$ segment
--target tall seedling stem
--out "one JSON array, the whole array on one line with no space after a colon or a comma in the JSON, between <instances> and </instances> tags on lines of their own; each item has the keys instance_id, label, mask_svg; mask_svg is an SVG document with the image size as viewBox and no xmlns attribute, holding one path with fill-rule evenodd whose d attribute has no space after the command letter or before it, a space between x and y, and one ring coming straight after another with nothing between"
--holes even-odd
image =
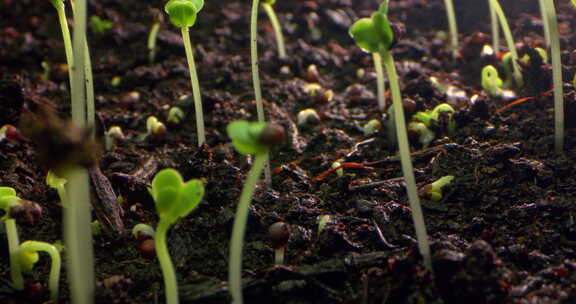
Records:
<instances>
[{"instance_id":1,"label":"tall seedling stem","mask_svg":"<svg viewBox=\"0 0 576 304\"><path fill-rule=\"evenodd\" d=\"M373 52L372 55L376 73L377 77L377 87L378 101L378 105L380 110L384 112L386 104L385 95L385 85L383 68L382 63L382 58L380 54L376 52Z\"/></svg>"},{"instance_id":2,"label":"tall seedling stem","mask_svg":"<svg viewBox=\"0 0 576 304\"><path fill-rule=\"evenodd\" d=\"M458 28L456 19L455 15L455 11L453 3L453 0L444 0L445 3L447 15L449 26L451 41L451 45L453 59L454 57L455 59L458 53L459 46L458 39Z\"/></svg>"},{"instance_id":3,"label":"tall seedling stem","mask_svg":"<svg viewBox=\"0 0 576 304\"><path fill-rule=\"evenodd\" d=\"M490 13L491 26L492 36L492 45L494 53L494 54L498 54L500 49L500 28L498 18L492 2L490 0L488 1Z\"/></svg>"},{"instance_id":4,"label":"tall seedling stem","mask_svg":"<svg viewBox=\"0 0 576 304\"><path fill-rule=\"evenodd\" d=\"M277 47L278 49L279 57L282 58L286 57L286 51L282 29L275 12L271 4L267 3L261 3L272 25L273 30L274 30Z\"/></svg>"}]
</instances>

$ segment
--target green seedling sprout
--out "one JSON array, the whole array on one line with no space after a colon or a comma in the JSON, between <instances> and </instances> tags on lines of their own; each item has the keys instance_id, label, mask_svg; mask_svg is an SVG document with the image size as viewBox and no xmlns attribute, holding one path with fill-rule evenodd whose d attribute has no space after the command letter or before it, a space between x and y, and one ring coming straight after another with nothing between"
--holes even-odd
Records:
<instances>
[{"instance_id":1,"label":"green seedling sprout","mask_svg":"<svg viewBox=\"0 0 576 304\"><path fill-rule=\"evenodd\" d=\"M428 270L432 271L430 249L423 215L417 191L410 153L402 100L394 60L390 52L390 48L399 37L396 37L387 17L388 7L388 0L384 0L379 6L379 10L372 15L371 18L363 18L354 23L350 29L350 33L358 46L364 50L372 53L377 52L381 55L388 77L391 88L398 144L404 178L406 183L409 201L411 209L417 237L419 250L424 259L424 265Z\"/></svg>"},{"instance_id":2,"label":"green seedling sprout","mask_svg":"<svg viewBox=\"0 0 576 304\"><path fill-rule=\"evenodd\" d=\"M286 50L281 26L279 22L275 12L273 6L277 0L263 0L262 5L272 25L273 30L275 34L279 57L284 59L286 56Z\"/></svg>"},{"instance_id":3,"label":"green seedling sprout","mask_svg":"<svg viewBox=\"0 0 576 304\"><path fill-rule=\"evenodd\" d=\"M442 198L442 189L446 186L450 184L454 178L454 176L445 176L433 182L422 187L419 191L419 195L423 198L436 202L440 201Z\"/></svg>"},{"instance_id":4,"label":"green seedling sprout","mask_svg":"<svg viewBox=\"0 0 576 304\"><path fill-rule=\"evenodd\" d=\"M67 62L69 69L69 73L70 85L72 89L74 83L73 81L71 69L73 67L74 59L71 36L69 31L65 9L64 0L50 0L51 3L57 11L59 22L61 29L64 43Z\"/></svg>"},{"instance_id":5,"label":"green seedling sprout","mask_svg":"<svg viewBox=\"0 0 576 304\"><path fill-rule=\"evenodd\" d=\"M492 2L488 0L490 15L491 24L492 38L492 47L493 51L495 54L499 53L500 47L500 28L497 14Z\"/></svg>"},{"instance_id":6,"label":"green seedling sprout","mask_svg":"<svg viewBox=\"0 0 576 304\"><path fill-rule=\"evenodd\" d=\"M382 125L379 119L373 119L369 121L363 126L363 130L364 136L369 136L377 132L382 129Z\"/></svg>"},{"instance_id":7,"label":"green seedling sprout","mask_svg":"<svg viewBox=\"0 0 576 304\"><path fill-rule=\"evenodd\" d=\"M90 21L90 28L92 32L99 35L103 34L107 31L111 30L113 28L113 24L110 20L106 20L101 18L98 16L91 16Z\"/></svg>"},{"instance_id":8,"label":"green seedling sprout","mask_svg":"<svg viewBox=\"0 0 576 304\"><path fill-rule=\"evenodd\" d=\"M107 132L105 132L105 150L110 151L117 141L121 141L125 139L125 136L120 126L111 126Z\"/></svg>"},{"instance_id":9,"label":"green seedling sprout","mask_svg":"<svg viewBox=\"0 0 576 304\"><path fill-rule=\"evenodd\" d=\"M205 141L204 121L200 88L190 39L189 28L195 24L198 12L204 7L204 0L171 0L166 3L164 8L169 17L170 20L173 25L180 28L184 43L189 69L194 100L196 119L198 146L202 146Z\"/></svg>"},{"instance_id":10,"label":"green seedling sprout","mask_svg":"<svg viewBox=\"0 0 576 304\"><path fill-rule=\"evenodd\" d=\"M174 106L169 109L167 120L167 121L175 125L180 125L186 116L186 114L180 107Z\"/></svg>"},{"instance_id":11,"label":"green seedling sprout","mask_svg":"<svg viewBox=\"0 0 576 304\"><path fill-rule=\"evenodd\" d=\"M298 126L305 127L305 126L314 125L318 124L320 121L320 117L316 111L315 109L309 108L307 109L301 110L297 115L297 122Z\"/></svg>"},{"instance_id":12,"label":"green seedling sprout","mask_svg":"<svg viewBox=\"0 0 576 304\"><path fill-rule=\"evenodd\" d=\"M133 237L137 240L138 244L138 250L140 254L144 257L151 259L156 257L155 245L154 238L155 231L152 227L146 224L140 223L133 227L132 231Z\"/></svg>"},{"instance_id":13,"label":"green seedling sprout","mask_svg":"<svg viewBox=\"0 0 576 304\"><path fill-rule=\"evenodd\" d=\"M66 178L61 178L57 176L52 172L54 171L48 171L48 173L46 177L46 184L51 188L56 190L59 197L61 201L61 205L64 207L68 207L68 202L66 189L65 186L67 182Z\"/></svg>"},{"instance_id":14,"label":"green seedling sprout","mask_svg":"<svg viewBox=\"0 0 576 304\"><path fill-rule=\"evenodd\" d=\"M510 28L506 17L498 1L499 0L489 0L491 7L494 11L497 16L510 52L512 57L513 76L516 87L520 88L523 87L524 83L523 77L518 62L519 57L516 48ZM494 50L496 53L496 48Z\"/></svg>"},{"instance_id":15,"label":"green seedling sprout","mask_svg":"<svg viewBox=\"0 0 576 304\"><path fill-rule=\"evenodd\" d=\"M553 80L554 101L555 141L555 150L558 154L564 150L564 100L563 91L562 68L560 53L560 45L557 19L556 15L556 11L553 0L543 0L543 14L549 25L548 27L551 51Z\"/></svg>"},{"instance_id":16,"label":"green seedling sprout","mask_svg":"<svg viewBox=\"0 0 576 304\"><path fill-rule=\"evenodd\" d=\"M503 83L502 79L499 76L497 69L491 65L487 65L482 69L481 78L481 82L482 88L492 96L495 97L500 96L502 91Z\"/></svg>"},{"instance_id":17,"label":"green seedling sprout","mask_svg":"<svg viewBox=\"0 0 576 304\"><path fill-rule=\"evenodd\" d=\"M284 129L280 126L259 122L249 122L240 120L230 123L227 127L227 132L236 150L243 155L254 155L255 157L241 194L234 221L232 235L230 243L228 284L230 292L232 296L233 303L238 304L243 303L241 278L242 262L242 251L249 208L256 186L268 159L268 155L272 146L280 144L284 139Z\"/></svg>"},{"instance_id":18,"label":"green seedling sprout","mask_svg":"<svg viewBox=\"0 0 576 304\"><path fill-rule=\"evenodd\" d=\"M150 116L149 118L148 116L146 123L147 131L146 136L153 137L151 138L157 139L161 138L166 132L167 130L165 125L161 122L154 116Z\"/></svg>"},{"instance_id":19,"label":"green seedling sprout","mask_svg":"<svg viewBox=\"0 0 576 304\"><path fill-rule=\"evenodd\" d=\"M132 230L132 235L137 239L143 237L155 238L154 237L155 233L154 228L149 225L141 223L135 225Z\"/></svg>"},{"instance_id":20,"label":"green seedling sprout","mask_svg":"<svg viewBox=\"0 0 576 304\"><path fill-rule=\"evenodd\" d=\"M426 111L422 111L415 113L412 117L413 120L418 121L424 124L425 129L421 126L417 124L408 127L414 132L420 134L420 142L426 147L425 142L430 143L432 139L433 141L434 135L433 131L427 130L431 126L433 122L438 122L444 113L449 116L448 119L448 125L447 127L448 135L453 136L456 130L456 125L452 115L455 111L452 106L446 103L438 104L434 109Z\"/></svg>"},{"instance_id":21,"label":"green seedling sprout","mask_svg":"<svg viewBox=\"0 0 576 304\"><path fill-rule=\"evenodd\" d=\"M342 164L344 161L343 159L339 159L335 161L334 161L331 166L331 169L336 169L335 172L336 173L338 177L342 177L344 174L344 170L342 166Z\"/></svg>"},{"instance_id":22,"label":"green seedling sprout","mask_svg":"<svg viewBox=\"0 0 576 304\"><path fill-rule=\"evenodd\" d=\"M451 44L452 54L453 58L456 58L458 54L459 45L458 40L458 30L457 23L455 15L455 11L454 7L453 0L444 0L445 4L448 21L449 25Z\"/></svg>"},{"instance_id":23,"label":"green seedling sprout","mask_svg":"<svg viewBox=\"0 0 576 304\"><path fill-rule=\"evenodd\" d=\"M46 252L50 257L52 262L49 277L50 299L52 303L58 303L59 287L59 281L61 269L61 259L59 250L53 245L45 242L33 241L25 241L20 246L17 252L21 270L27 272L31 271L34 265L39 259L39 252Z\"/></svg>"},{"instance_id":24,"label":"green seedling sprout","mask_svg":"<svg viewBox=\"0 0 576 304\"><path fill-rule=\"evenodd\" d=\"M182 178L178 171L171 169L164 169L156 174L152 181L152 187L148 189L154 200L159 219L155 234L155 243L157 256L160 263L164 279L166 302L168 304L179 304L177 280L174 268L167 248L166 239L166 235L169 228L181 218L186 216L198 206L204 194L204 187L202 181L194 179L184 183Z\"/></svg>"},{"instance_id":25,"label":"green seedling sprout","mask_svg":"<svg viewBox=\"0 0 576 304\"><path fill-rule=\"evenodd\" d=\"M18 260L18 249L20 245L18 233L15 219L10 216L10 210L15 206L20 206L20 198L16 195L16 191L10 187L0 187L0 209L4 209L5 215L0 220L5 222L5 225L8 243L10 262L11 278L13 285L16 290L24 290L24 283Z\"/></svg>"},{"instance_id":26,"label":"green seedling sprout","mask_svg":"<svg viewBox=\"0 0 576 304\"><path fill-rule=\"evenodd\" d=\"M409 123L408 128L409 131L418 134L419 141L421 144L423 148L427 148L432 141L433 141L435 137L435 133L428 128L425 123L416 121L413 121Z\"/></svg>"},{"instance_id":27,"label":"green seedling sprout","mask_svg":"<svg viewBox=\"0 0 576 304\"><path fill-rule=\"evenodd\" d=\"M152 64L154 63L156 54L157 46L157 39L163 18L161 14L155 12L154 15L154 21L150 29L147 42L147 47L149 51L149 63Z\"/></svg>"}]
</instances>

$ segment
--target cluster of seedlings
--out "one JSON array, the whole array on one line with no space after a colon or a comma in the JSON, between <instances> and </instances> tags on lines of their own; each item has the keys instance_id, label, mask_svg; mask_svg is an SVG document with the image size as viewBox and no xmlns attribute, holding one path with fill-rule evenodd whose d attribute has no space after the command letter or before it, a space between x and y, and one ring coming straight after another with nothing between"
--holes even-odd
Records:
<instances>
[{"instance_id":1,"label":"cluster of seedlings","mask_svg":"<svg viewBox=\"0 0 576 304\"><path fill-rule=\"evenodd\" d=\"M378 108L385 120L372 119L363 127L366 137L376 135L385 122L397 146L420 253L427 271L432 271L432 259L420 199L438 201L442 199L442 189L454 180L455 176L445 176L419 189L416 185L410 151L410 136L417 137L421 148L427 148L438 136L438 132L453 137L457 131L454 106L444 102L431 109L411 114L407 119L393 56L390 51L401 38L402 28L391 23L388 18L388 0L384 0L371 17L358 20L349 28L349 34L361 49L371 54L376 73ZM281 27L273 7L275 0L253 1L250 32L252 72L258 122L234 121L227 126L227 134L237 152L252 159L252 167L247 176L239 200L230 239L228 285L233 303L243 303L242 286L242 254L249 207L257 185L263 173L270 181L269 158L272 148L284 142L285 132L283 126L266 122L259 77L257 43L257 19L259 8L263 7L270 20L275 34L279 59L287 56ZM71 299L73 303L92 303L95 290L91 244L94 227L90 218L88 177L86 168L76 162L50 169L45 182L58 193L64 213L65 246ZM159 220L156 229L142 223L133 228L133 235L138 241L139 251L145 256L158 258L164 279L166 303L174 304L179 302L176 273L168 251L166 238L167 230L180 219L191 213L201 201L204 194L204 182L196 179L184 182L179 172L173 169L163 169L153 177L149 191L154 201ZM48 253L52 261L49 277L50 299L55 304L59 299L60 256L61 246L37 241L19 242L16 221L32 222L42 215L42 211L38 204L19 198L13 188L0 187L0 208L4 210L4 215L0 220L5 223L10 255L11 281L16 290L24 289L23 271L31 271L38 258L38 252ZM72 118L77 125L93 130L95 117L91 62L85 35L87 22L85 0L71 1L74 18L74 40L70 34L63 0L51 0L59 18L69 71L72 112ZM509 53L502 56L501 67L488 65L479 70L483 90L491 96L505 98L525 85L520 64L531 60L530 56L519 58L506 16L497 0L489 0L494 42L490 52L499 53L499 30L503 31ZM170 22L181 30L190 75L196 126L197 143L199 147L206 144L206 140L201 93L189 30L195 23L204 5L204 0L169 0L164 8ZM564 112L558 30L553 0L541 0L541 6L553 69L555 109L555 146L558 153L563 150ZM275 264L284 264L284 253L290 233L289 224L278 221L270 227L269 233L275 252ZM146 131L138 140L161 140L168 130L167 126L154 115L146 118ZM452 57L459 56L458 30L452 0L445 0L450 29ZM105 148L110 151L116 144L125 140L123 130L115 124L104 133ZM304 128L318 123L321 118L316 109L308 108L297 113L298 126ZM151 27L148 41L149 61L154 62L157 48L156 41L163 17L159 15ZM167 124L178 125L185 121L186 112L176 105L169 108ZM90 26L95 34L109 30L112 23L94 16L90 20ZM330 91L325 91L318 85L311 84L304 89L310 96L331 99ZM15 127L7 125L0 129L0 141L6 138L17 140L22 138ZM343 176L345 164L336 160L331 171ZM392 100L391 106L386 105L385 72L386 72ZM538 49L539 59L546 63L549 57L544 49ZM430 83L441 90L443 85L435 79L430 79ZM319 220L319 230L328 221L330 217ZM316 67L310 66L308 72L313 80ZM505 79L500 78L499 69L505 71Z\"/></svg>"}]
</instances>

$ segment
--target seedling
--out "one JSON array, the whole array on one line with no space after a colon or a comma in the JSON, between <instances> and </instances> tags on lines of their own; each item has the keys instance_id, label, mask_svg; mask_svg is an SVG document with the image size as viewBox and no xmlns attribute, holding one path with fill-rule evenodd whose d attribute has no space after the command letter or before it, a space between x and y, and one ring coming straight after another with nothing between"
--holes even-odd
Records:
<instances>
[{"instance_id":1,"label":"seedling","mask_svg":"<svg viewBox=\"0 0 576 304\"><path fill-rule=\"evenodd\" d=\"M33 241L25 241L20 246L17 252L18 258L20 265L20 269L27 272L31 271L34 265L39 259L39 252L44 252L49 254L52 262L49 277L50 298L52 303L58 303L59 287L59 281L61 269L61 259L59 250L53 245L45 242Z\"/></svg>"},{"instance_id":2,"label":"seedling","mask_svg":"<svg viewBox=\"0 0 576 304\"><path fill-rule=\"evenodd\" d=\"M451 44L452 54L453 58L457 58L459 46L458 41L458 29L456 20L454 7L453 2L452 0L445 0L446 11L449 25Z\"/></svg>"},{"instance_id":3,"label":"seedling","mask_svg":"<svg viewBox=\"0 0 576 304\"><path fill-rule=\"evenodd\" d=\"M115 144L119 141L123 141L125 138L124 134L120 126L111 126L107 132L105 134L105 150L110 151Z\"/></svg>"},{"instance_id":4,"label":"seedling","mask_svg":"<svg viewBox=\"0 0 576 304\"><path fill-rule=\"evenodd\" d=\"M111 21L103 19L98 16L93 15L95 16L91 16L90 21L90 28L93 33L100 35L104 34L105 32L110 30L113 28L113 24Z\"/></svg>"},{"instance_id":5,"label":"seedling","mask_svg":"<svg viewBox=\"0 0 576 304\"><path fill-rule=\"evenodd\" d=\"M268 237L271 243L275 253L275 265L284 265L285 252L290 236L290 226L283 222L276 222L269 227L268 233Z\"/></svg>"},{"instance_id":6,"label":"seedling","mask_svg":"<svg viewBox=\"0 0 576 304\"><path fill-rule=\"evenodd\" d=\"M154 21L150 29L148 37L147 45L149 52L149 63L154 64L157 47L156 48L157 43L157 39L161 24L163 20L163 18L161 14L156 11L158 10L154 10Z\"/></svg>"},{"instance_id":7,"label":"seedling","mask_svg":"<svg viewBox=\"0 0 576 304\"><path fill-rule=\"evenodd\" d=\"M424 259L424 264L427 269L431 271L431 259L429 243L421 207L417 191L410 153L402 100L398 82L398 78L390 49L399 38L387 19L388 5L389 0L384 0L379 6L379 10L372 15L371 18L363 18L354 23L350 29L350 33L358 46L366 51L380 54L386 69L391 88L397 136L398 143L403 173L406 185L418 242L419 250Z\"/></svg>"},{"instance_id":8,"label":"seedling","mask_svg":"<svg viewBox=\"0 0 576 304\"><path fill-rule=\"evenodd\" d=\"M320 122L320 117L317 112L313 109L312 108L308 108L308 109L301 110L297 115L297 122L298 126L302 127L316 125Z\"/></svg>"},{"instance_id":9,"label":"seedling","mask_svg":"<svg viewBox=\"0 0 576 304\"><path fill-rule=\"evenodd\" d=\"M277 145L283 142L285 134L284 130L281 126L277 125L258 122L253 123L240 120L230 123L227 127L227 132L235 148L240 154L247 155L255 155L251 170L249 172L241 194L234 221L229 254L229 288L234 303L239 304L243 303L241 280L242 258L242 251L249 207L258 181L261 175L267 161L269 152L272 146Z\"/></svg>"},{"instance_id":10,"label":"seedling","mask_svg":"<svg viewBox=\"0 0 576 304\"><path fill-rule=\"evenodd\" d=\"M307 67L306 71L306 75L305 79L309 82L315 82L319 81L319 73L316 65L315 64L311 64Z\"/></svg>"},{"instance_id":11,"label":"seedling","mask_svg":"<svg viewBox=\"0 0 576 304\"><path fill-rule=\"evenodd\" d=\"M141 255L147 258L154 258L156 255L154 239L155 230L150 226L145 224L139 223L132 229L132 233L138 242L138 250Z\"/></svg>"},{"instance_id":12,"label":"seedling","mask_svg":"<svg viewBox=\"0 0 576 304\"><path fill-rule=\"evenodd\" d=\"M273 6L277 0L263 0L262 5L272 25L273 30L275 34L279 57L282 58L286 57L286 52L283 35L282 33L282 29L275 12Z\"/></svg>"},{"instance_id":13,"label":"seedling","mask_svg":"<svg viewBox=\"0 0 576 304\"><path fill-rule=\"evenodd\" d=\"M190 39L189 28L195 24L198 12L204 7L204 0L171 0L166 3L164 8L169 17L170 20L173 25L180 28L184 43L189 69L194 100L196 119L198 146L201 146L205 141L204 121L201 97L199 83Z\"/></svg>"},{"instance_id":14,"label":"seedling","mask_svg":"<svg viewBox=\"0 0 576 304\"><path fill-rule=\"evenodd\" d=\"M564 100L563 91L562 68L560 53L560 45L557 19L556 15L556 11L553 0L543 0L543 14L548 23L548 28L549 34L552 63L554 99L555 140L555 151L559 153L564 150Z\"/></svg>"},{"instance_id":15,"label":"seedling","mask_svg":"<svg viewBox=\"0 0 576 304\"><path fill-rule=\"evenodd\" d=\"M515 85L519 88L523 87L524 83L523 78L518 61L519 58L510 28L506 17L498 1L499 0L489 0L491 7L494 11L497 16L503 32L510 52L512 57L513 76Z\"/></svg>"},{"instance_id":16,"label":"seedling","mask_svg":"<svg viewBox=\"0 0 576 304\"><path fill-rule=\"evenodd\" d=\"M363 132L365 136L369 136L381 130L382 129L382 125L379 119L373 119L367 122L363 127Z\"/></svg>"},{"instance_id":17,"label":"seedling","mask_svg":"<svg viewBox=\"0 0 576 304\"><path fill-rule=\"evenodd\" d=\"M51 3L57 11L59 22L61 29L64 43L65 51L68 67L72 68L74 61L74 57L70 32L68 26L66 14L65 9L64 0L50 0ZM73 84L73 80L72 78L73 76L69 68L69 73L70 85L72 89Z\"/></svg>"},{"instance_id":18,"label":"seedling","mask_svg":"<svg viewBox=\"0 0 576 304\"><path fill-rule=\"evenodd\" d=\"M156 210L160 219L156 229L155 238L155 245L156 251L161 267L164 279L166 300L166 304L179 304L177 280L175 272L166 244L166 234L171 225L175 224L177 220L188 215L200 202L204 194L204 187L202 181L195 179L184 183L180 174L175 169L164 169L156 174L152 181L152 186L149 190L155 202Z\"/></svg>"},{"instance_id":19,"label":"seedling","mask_svg":"<svg viewBox=\"0 0 576 304\"><path fill-rule=\"evenodd\" d=\"M64 207L68 206L68 202L66 189L65 186L67 182L66 178L61 178L55 175L52 171L48 171L48 173L46 177L46 183L49 187L54 189L56 190L61 201L61 205Z\"/></svg>"},{"instance_id":20,"label":"seedling","mask_svg":"<svg viewBox=\"0 0 576 304\"><path fill-rule=\"evenodd\" d=\"M161 122L154 116L149 116L146 122L147 131L146 136L148 136L156 140L161 138L165 134L167 130L165 125Z\"/></svg>"},{"instance_id":21,"label":"seedling","mask_svg":"<svg viewBox=\"0 0 576 304\"><path fill-rule=\"evenodd\" d=\"M420 197L436 202L442 200L442 189L446 186L450 184L454 178L454 176L444 176L434 182L426 185L419 189L419 193Z\"/></svg>"},{"instance_id":22,"label":"seedling","mask_svg":"<svg viewBox=\"0 0 576 304\"><path fill-rule=\"evenodd\" d=\"M338 177L342 177L344 174L344 170L342 166L344 161L343 159L339 159L335 161L334 161L331 166L331 169L335 169L335 171Z\"/></svg>"},{"instance_id":23,"label":"seedling","mask_svg":"<svg viewBox=\"0 0 576 304\"><path fill-rule=\"evenodd\" d=\"M168 113L167 121L174 125L180 125L185 118L186 114L180 107L174 106L175 107L171 107Z\"/></svg>"},{"instance_id":24,"label":"seedling","mask_svg":"<svg viewBox=\"0 0 576 304\"><path fill-rule=\"evenodd\" d=\"M8 187L0 187L0 209L4 209L5 215L0 220L5 222L6 231L9 249L11 278L13 285L16 290L24 290L24 283L20 268L20 264L18 261L18 250L20 243L16 223L14 218L10 216L10 214L13 208L20 205L21 199L16 195L16 191L12 188Z\"/></svg>"},{"instance_id":25,"label":"seedling","mask_svg":"<svg viewBox=\"0 0 576 304\"><path fill-rule=\"evenodd\" d=\"M423 148L427 148L432 141L433 141L435 137L435 133L428 128L425 123L421 122L414 121L409 123L408 127L408 131L418 134L419 141Z\"/></svg>"},{"instance_id":26,"label":"seedling","mask_svg":"<svg viewBox=\"0 0 576 304\"><path fill-rule=\"evenodd\" d=\"M482 88L492 96L495 97L500 96L502 91L503 83L502 79L499 77L499 73L495 67L491 65L486 65L482 70L481 76L481 80Z\"/></svg>"}]
</instances>

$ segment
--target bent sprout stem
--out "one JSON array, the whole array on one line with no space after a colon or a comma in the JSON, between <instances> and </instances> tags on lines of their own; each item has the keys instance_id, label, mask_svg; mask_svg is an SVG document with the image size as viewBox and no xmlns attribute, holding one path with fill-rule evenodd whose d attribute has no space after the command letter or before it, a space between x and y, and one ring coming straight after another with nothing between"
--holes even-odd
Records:
<instances>
[{"instance_id":1,"label":"bent sprout stem","mask_svg":"<svg viewBox=\"0 0 576 304\"><path fill-rule=\"evenodd\" d=\"M15 220L12 218L7 218L5 221L6 232L8 241L9 249L10 262L11 276L12 282L16 290L24 290L24 281L22 276L21 269L18 259L18 249L20 245L19 238L18 234Z\"/></svg>"},{"instance_id":2,"label":"bent sprout stem","mask_svg":"<svg viewBox=\"0 0 576 304\"><path fill-rule=\"evenodd\" d=\"M160 27L160 22L156 22L152 25L148 38L147 45L149 52L149 63L151 64L155 62L156 46L157 38Z\"/></svg>"},{"instance_id":3,"label":"bent sprout stem","mask_svg":"<svg viewBox=\"0 0 576 304\"><path fill-rule=\"evenodd\" d=\"M198 78L196 70L194 58L189 33L189 27L185 26L181 28L189 69L190 75L195 108L198 143L199 147L203 145L205 141L204 119L203 114L202 103L200 91Z\"/></svg>"},{"instance_id":4,"label":"bent sprout stem","mask_svg":"<svg viewBox=\"0 0 576 304\"><path fill-rule=\"evenodd\" d=\"M68 66L69 70L69 79L72 92L73 91L72 87L74 82L73 79L72 66L73 68L74 61L71 37L66 16L65 7L63 0L52 0L51 2L55 8L57 12L62 33L65 48L65 52Z\"/></svg>"},{"instance_id":5,"label":"bent sprout stem","mask_svg":"<svg viewBox=\"0 0 576 304\"><path fill-rule=\"evenodd\" d=\"M154 236L156 253L160 263L165 285L166 301L167 304L175 304L179 303L178 294L178 289L177 280L173 264L170 257L166 242L166 235L170 225L168 221L160 219Z\"/></svg>"},{"instance_id":6,"label":"bent sprout stem","mask_svg":"<svg viewBox=\"0 0 576 304\"><path fill-rule=\"evenodd\" d=\"M550 26L548 18L546 15L546 0L539 0L539 6L541 13L542 20L543 26L543 31L544 33L546 46L549 47L551 46L550 41L551 43L550 36Z\"/></svg>"},{"instance_id":7,"label":"bent sprout stem","mask_svg":"<svg viewBox=\"0 0 576 304\"><path fill-rule=\"evenodd\" d=\"M459 46L458 39L458 29L453 2L453 0L444 0L446 8L449 25L451 41L452 55L455 59L458 53Z\"/></svg>"},{"instance_id":8,"label":"bent sprout stem","mask_svg":"<svg viewBox=\"0 0 576 304\"><path fill-rule=\"evenodd\" d=\"M51 267L49 276L49 280L50 298L53 303L58 303L59 286L59 282L61 265L61 258L59 253L55 246L44 242L32 241L25 241L20 247L20 251L30 250L36 252L40 251L49 254L51 261Z\"/></svg>"},{"instance_id":9,"label":"bent sprout stem","mask_svg":"<svg viewBox=\"0 0 576 304\"><path fill-rule=\"evenodd\" d=\"M555 142L555 150L558 154L564 150L564 101L563 92L562 69L560 54L560 46L558 28L556 13L553 0L544 0L545 17L548 21L548 23L552 60L554 100Z\"/></svg>"},{"instance_id":10,"label":"bent sprout stem","mask_svg":"<svg viewBox=\"0 0 576 304\"><path fill-rule=\"evenodd\" d=\"M380 54L376 52L372 52L372 55L376 73L377 77L377 85L378 101L378 105L380 110L384 112L386 104L385 95L385 88L384 75L382 63L382 58Z\"/></svg>"},{"instance_id":11,"label":"bent sprout stem","mask_svg":"<svg viewBox=\"0 0 576 304\"><path fill-rule=\"evenodd\" d=\"M403 108L402 99L398 83L398 78L392 55L386 50L380 52L386 69L390 85L392 96L396 127L398 144L402 169L406 185L408 196L410 206L412 210L412 217L414 222L419 249L420 253L423 257L425 267L432 272L430 248L422 210L417 191L412 162L410 155L410 151Z\"/></svg>"},{"instance_id":12,"label":"bent sprout stem","mask_svg":"<svg viewBox=\"0 0 576 304\"><path fill-rule=\"evenodd\" d=\"M282 29L275 12L271 4L267 3L263 3L262 5L271 22L275 35L279 55L280 59L286 57L286 51Z\"/></svg>"},{"instance_id":13,"label":"bent sprout stem","mask_svg":"<svg viewBox=\"0 0 576 304\"><path fill-rule=\"evenodd\" d=\"M493 47L494 54L498 54L499 53L500 45L500 30L498 18L492 2L490 0L488 1L490 13L491 24Z\"/></svg>"},{"instance_id":14,"label":"bent sprout stem","mask_svg":"<svg viewBox=\"0 0 576 304\"><path fill-rule=\"evenodd\" d=\"M516 86L521 88L524 84L523 78L518 61L518 55L511 31L508 22L504 13L498 1L499 0L489 0L498 18L508 46L510 52L512 57L513 74Z\"/></svg>"},{"instance_id":15,"label":"bent sprout stem","mask_svg":"<svg viewBox=\"0 0 576 304\"><path fill-rule=\"evenodd\" d=\"M233 226L233 232L230 245L229 258L229 269L228 282L229 288L232 298L234 304L243 304L241 277L243 244L245 235L245 229L250 205L257 183L268 160L268 153L257 153L254 160L253 164L246 181L243 187Z\"/></svg>"},{"instance_id":16,"label":"bent sprout stem","mask_svg":"<svg viewBox=\"0 0 576 304\"><path fill-rule=\"evenodd\" d=\"M259 5L260 0L253 0L252 8L251 13L250 32L251 60L251 66L254 90L257 112L258 122L265 122L265 116L262 99L262 95L259 71L258 57L257 36L258 13ZM269 159L266 159L265 178L266 183L269 184L271 183L271 175L269 163Z\"/></svg>"}]
</instances>

